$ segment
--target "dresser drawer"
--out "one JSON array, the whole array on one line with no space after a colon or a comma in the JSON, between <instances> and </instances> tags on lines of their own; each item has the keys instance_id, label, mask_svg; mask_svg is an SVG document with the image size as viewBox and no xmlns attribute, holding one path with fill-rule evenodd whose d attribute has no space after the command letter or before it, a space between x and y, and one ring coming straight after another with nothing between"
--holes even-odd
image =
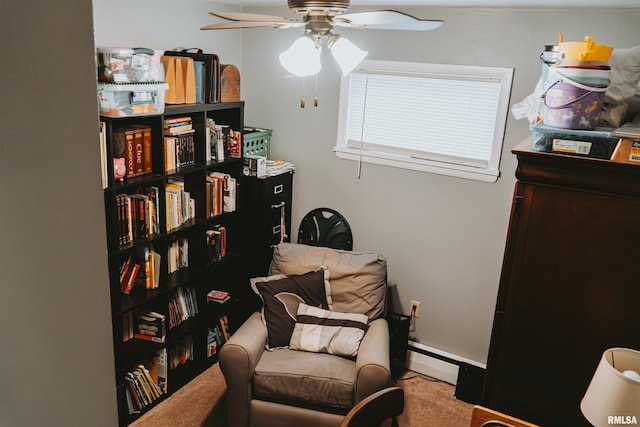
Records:
<instances>
[{"instance_id":1,"label":"dresser drawer","mask_svg":"<svg viewBox=\"0 0 640 427\"><path fill-rule=\"evenodd\" d=\"M292 173L287 173L271 177L258 181L262 181L261 198L264 205L276 204L282 201L286 201L291 200L292 194Z\"/></svg>"}]
</instances>

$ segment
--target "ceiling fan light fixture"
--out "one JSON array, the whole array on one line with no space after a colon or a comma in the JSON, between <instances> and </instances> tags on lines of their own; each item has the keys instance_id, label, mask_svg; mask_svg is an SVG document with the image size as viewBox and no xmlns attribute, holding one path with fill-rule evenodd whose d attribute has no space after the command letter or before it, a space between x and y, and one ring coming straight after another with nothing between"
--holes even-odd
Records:
<instances>
[{"instance_id":1,"label":"ceiling fan light fixture","mask_svg":"<svg viewBox=\"0 0 640 427\"><path fill-rule=\"evenodd\" d=\"M333 57L340 67L344 76L348 75L352 71L358 66L363 59L367 56L368 52L361 49L345 38L338 34L331 34L328 41L329 43L329 48Z\"/></svg>"},{"instance_id":2,"label":"ceiling fan light fixture","mask_svg":"<svg viewBox=\"0 0 640 427\"><path fill-rule=\"evenodd\" d=\"M282 66L290 73L296 76L303 77L317 74L321 68L321 63L320 59L321 53L321 47L314 42L309 36L302 36L295 41L288 49L279 55L279 59Z\"/></svg>"}]
</instances>

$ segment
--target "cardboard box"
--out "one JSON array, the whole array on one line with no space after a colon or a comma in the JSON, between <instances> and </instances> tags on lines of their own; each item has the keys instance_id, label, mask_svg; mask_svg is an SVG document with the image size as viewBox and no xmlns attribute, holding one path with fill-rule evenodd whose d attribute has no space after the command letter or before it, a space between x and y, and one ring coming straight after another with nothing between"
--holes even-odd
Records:
<instances>
[{"instance_id":1,"label":"cardboard box","mask_svg":"<svg viewBox=\"0 0 640 427\"><path fill-rule=\"evenodd\" d=\"M640 165L640 140L623 139L625 138L619 140L617 145L610 159L616 162L629 164Z\"/></svg>"},{"instance_id":2,"label":"cardboard box","mask_svg":"<svg viewBox=\"0 0 640 427\"><path fill-rule=\"evenodd\" d=\"M244 158L244 163L243 174L246 176L252 176L256 177L261 178L266 176L266 157L262 156L250 155L245 155Z\"/></svg>"}]
</instances>

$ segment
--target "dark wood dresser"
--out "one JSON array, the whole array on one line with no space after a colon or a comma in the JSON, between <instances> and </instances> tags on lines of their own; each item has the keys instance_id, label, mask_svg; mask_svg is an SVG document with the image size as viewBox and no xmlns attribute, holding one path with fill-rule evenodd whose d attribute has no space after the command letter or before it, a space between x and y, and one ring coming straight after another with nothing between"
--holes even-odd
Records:
<instances>
[{"instance_id":1,"label":"dark wood dresser","mask_svg":"<svg viewBox=\"0 0 640 427\"><path fill-rule=\"evenodd\" d=\"M640 167L597 159L532 151L528 138L512 150L518 160L517 177L492 333L483 398L483 405L544 426L589 426L580 411L579 405L604 350L611 347L640 348Z\"/></svg>"}]
</instances>

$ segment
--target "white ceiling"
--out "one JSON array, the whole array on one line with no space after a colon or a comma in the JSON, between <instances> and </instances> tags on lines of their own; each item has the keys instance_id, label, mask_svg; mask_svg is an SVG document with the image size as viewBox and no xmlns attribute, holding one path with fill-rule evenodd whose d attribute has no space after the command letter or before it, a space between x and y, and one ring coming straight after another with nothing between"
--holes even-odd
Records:
<instances>
[{"instance_id":1,"label":"white ceiling","mask_svg":"<svg viewBox=\"0 0 640 427\"><path fill-rule=\"evenodd\" d=\"M351 6L361 6L365 7L370 6L383 6L387 8L403 6L451 7L589 7L612 8L622 8L627 7L636 8L640 8L640 0L351 0ZM286 0L249 0L227 1L222 0L225 3L248 6L286 6Z\"/></svg>"}]
</instances>

